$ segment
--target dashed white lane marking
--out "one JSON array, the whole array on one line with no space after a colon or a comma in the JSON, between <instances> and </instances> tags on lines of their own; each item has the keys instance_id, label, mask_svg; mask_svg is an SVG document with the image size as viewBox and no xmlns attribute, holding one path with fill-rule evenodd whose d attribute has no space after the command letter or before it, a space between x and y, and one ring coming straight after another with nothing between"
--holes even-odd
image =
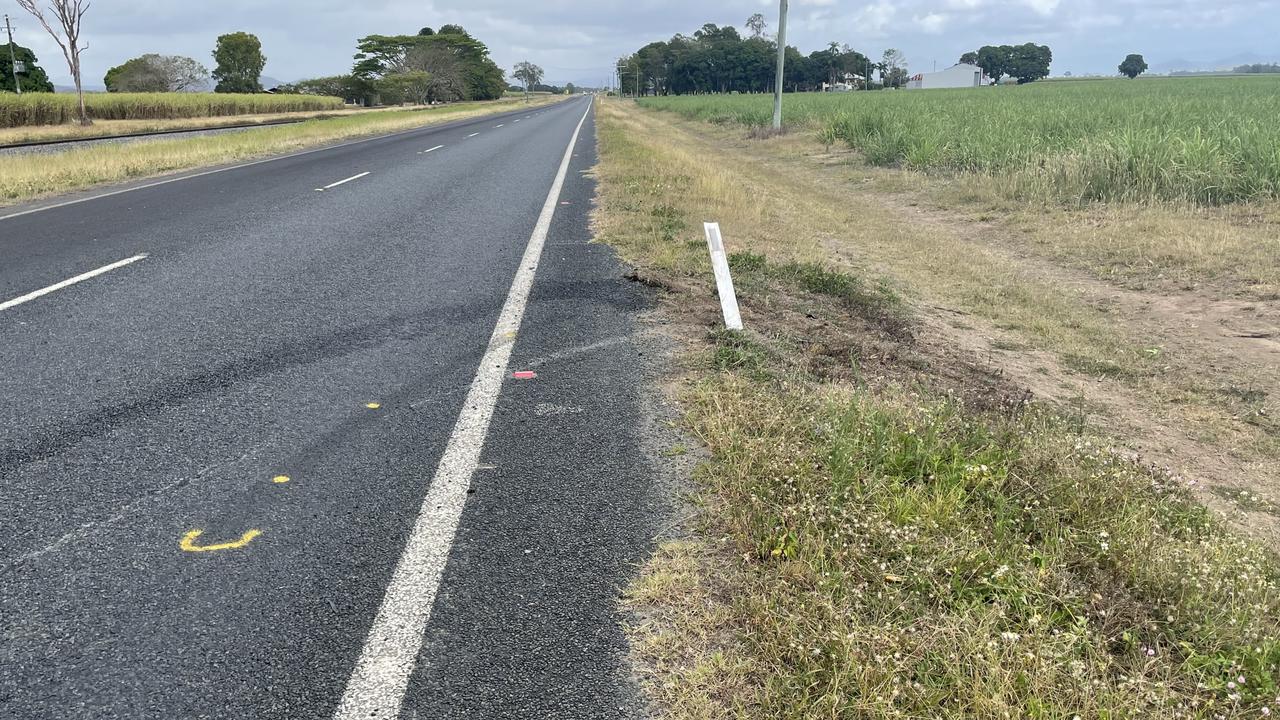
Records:
<instances>
[{"instance_id":1,"label":"dashed white lane marking","mask_svg":"<svg viewBox=\"0 0 1280 720\"><path fill-rule=\"evenodd\" d=\"M480 134L478 131L477 133L473 133L469 135L467 135L467 138L471 138L479 135Z\"/></svg>"},{"instance_id":2,"label":"dashed white lane marking","mask_svg":"<svg viewBox=\"0 0 1280 720\"><path fill-rule=\"evenodd\" d=\"M369 170L324 186L315 190L320 191L327 190L364 177L370 174Z\"/></svg>"},{"instance_id":3,"label":"dashed white lane marking","mask_svg":"<svg viewBox=\"0 0 1280 720\"><path fill-rule=\"evenodd\" d=\"M428 125L398 132L375 135L371 137L289 153L197 172L182 174L176 177L141 184L117 190L96 193L87 196L18 211L0 216L1 221L100 199L226 172L263 164L331 151L356 145L379 141L425 131L434 132L447 128Z\"/></svg>"},{"instance_id":4,"label":"dashed white lane marking","mask_svg":"<svg viewBox=\"0 0 1280 720\"><path fill-rule=\"evenodd\" d=\"M587 108L573 133L536 224L483 357L405 547L334 716L336 720L390 719L398 717L458 526L472 476L476 471L493 412L506 374L516 334L519 329L545 242L577 141L591 108Z\"/></svg>"},{"instance_id":5,"label":"dashed white lane marking","mask_svg":"<svg viewBox=\"0 0 1280 720\"><path fill-rule=\"evenodd\" d=\"M0 303L0 312L92 278L147 258L147 254L143 253L110 264L59 282L55 284Z\"/></svg>"},{"instance_id":6,"label":"dashed white lane marking","mask_svg":"<svg viewBox=\"0 0 1280 720\"><path fill-rule=\"evenodd\" d=\"M506 125L504 124L500 124L495 126L495 129L504 127Z\"/></svg>"},{"instance_id":7,"label":"dashed white lane marking","mask_svg":"<svg viewBox=\"0 0 1280 720\"><path fill-rule=\"evenodd\" d=\"M433 152L443 148L443 145L438 145L421 152L425 154Z\"/></svg>"}]
</instances>

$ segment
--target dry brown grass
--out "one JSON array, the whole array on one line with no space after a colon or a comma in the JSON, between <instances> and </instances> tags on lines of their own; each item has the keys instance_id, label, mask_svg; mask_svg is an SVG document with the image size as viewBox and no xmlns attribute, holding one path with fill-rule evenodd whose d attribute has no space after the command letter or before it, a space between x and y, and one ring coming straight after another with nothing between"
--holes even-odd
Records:
<instances>
[{"instance_id":1,"label":"dry brown grass","mask_svg":"<svg viewBox=\"0 0 1280 720\"><path fill-rule=\"evenodd\" d=\"M934 329L975 352L989 354L1042 397L1103 411L1089 416L1099 428L1143 438L1142 450L1163 461L1193 459L1175 466L1192 474L1207 473L1228 482L1248 480L1269 485L1267 462L1280 455L1280 439L1271 418L1279 411L1265 389L1280 386L1274 355L1280 344L1263 336L1280 327L1280 310L1262 300L1225 300L1241 286L1206 283L1196 292L1170 298L1138 292L1134 278L1088 272L1100 256L1086 241L1101 212L1130 219L1125 227L1112 225L1106 233L1133 266L1156 246L1167 225L1191 215L1204 235L1220 214L1266 213L1250 206L1200 212L1174 208L1093 209L1067 223L1062 212L1025 208L1007 213L953 201L958 189L908 173L866 167L850 152L830 153L812 138L796 134L765 141L746 140L743 132L641 111L614 119L641 148L633 151L652 167L639 174L656 194L662 182L680 184L690 218L721 220L730 250L750 250L777 258L822 259L858 273L888 278L927 315ZM664 207L647 208L650 244L657 247L664 266L679 261L700 269L699 227L681 227ZM1231 226L1219 233L1251 270L1280 266L1258 228ZM1179 255L1181 265L1204 279L1230 262L1203 250L1212 263L1187 252ZM689 242L686 249L658 242L672 231ZM670 154L672 171L665 176L655 167ZM1148 273L1156 284L1173 263ZM1150 232L1135 232L1143 221Z\"/></svg>"}]
</instances>

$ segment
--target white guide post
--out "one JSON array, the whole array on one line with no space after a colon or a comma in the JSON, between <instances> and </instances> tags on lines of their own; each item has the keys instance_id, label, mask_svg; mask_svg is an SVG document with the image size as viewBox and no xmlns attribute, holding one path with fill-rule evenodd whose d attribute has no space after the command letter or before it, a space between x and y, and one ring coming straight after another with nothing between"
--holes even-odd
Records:
<instances>
[{"instance_id":1,"label":"white guide post","mask_svg":"<svg viewBox=\"0 0 1280 720\"><path fill-rule=\"evenodd\" d=\"M703 223L705 231L726 328L733 330L742 330L743 326L727 259L718 223Z\"/></svg>"}]
</instances>

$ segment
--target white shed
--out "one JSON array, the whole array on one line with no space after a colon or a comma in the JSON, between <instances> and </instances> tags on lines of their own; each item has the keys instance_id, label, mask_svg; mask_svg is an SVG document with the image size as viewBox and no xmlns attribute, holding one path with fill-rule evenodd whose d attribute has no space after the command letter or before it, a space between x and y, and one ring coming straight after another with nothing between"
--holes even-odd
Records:
<instances>
[{"instance_id":1,"label":"white shed","mask_svg":"<svg viewBox=\"0 0 1280 720\"><path fill-rule=\"evenodd\" d=\"M980 67L970 64L959 64L938 72L918 74L911 77L905 86L908 89L964 88L971 87L979 87L984 83L985 75Z\"/></svg>"}]
</instances>

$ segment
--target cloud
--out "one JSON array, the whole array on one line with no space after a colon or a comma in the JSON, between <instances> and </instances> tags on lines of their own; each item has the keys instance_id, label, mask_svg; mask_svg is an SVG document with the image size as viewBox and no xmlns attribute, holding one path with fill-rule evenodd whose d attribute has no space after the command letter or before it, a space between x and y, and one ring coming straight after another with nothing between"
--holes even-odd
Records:
<instances>
[{"instance_id":1,"label":"cloud","mask_svg":"<svg viewBox=\"0 0 1280 720\"><path fill-rule=\"evenodd\" d=\"M918 16L913 17L913 21L919 26L921 30L927 34L937 35L943 32L950 18L945 14L933 12L922 17Z\"/></svg>"},{"instance_id":2,"label":"cloud","mask_svg":"<svg viewBox=\"0 0 1280 720\"><path fill-rule=\"evenodd\" d=\"M242 29L262 38L268 75L285 81L349 71L357 37L374 33L414 33L421 27L458 22L489 45L497 62L505 69L526 58L545 67L548 81L598 85L608 80L614 59L651 41L694 32L705 22L742 26L748 16L760 11L776 30L777 0L445 0L269 0L97 0L85 20L85 78L98 85L106 69L145 52L184 54L209 64L216 35ZM1111 72L1128 52L1142 52L1154 66L1164 58L1220 58L1252 53L1262 59L1280 60L1273 39L1280 30L1280 0L819 0L792 0L789 42L807 53L835 40L876 56L887 47L901 48L921 68L952 63L964 52L984 44L1038 42L1054 48L1056 72ZM32 20L15 11L18 43L32 46L56 83L70 82L59 51Z\"/></svg>"}]
</instances>

